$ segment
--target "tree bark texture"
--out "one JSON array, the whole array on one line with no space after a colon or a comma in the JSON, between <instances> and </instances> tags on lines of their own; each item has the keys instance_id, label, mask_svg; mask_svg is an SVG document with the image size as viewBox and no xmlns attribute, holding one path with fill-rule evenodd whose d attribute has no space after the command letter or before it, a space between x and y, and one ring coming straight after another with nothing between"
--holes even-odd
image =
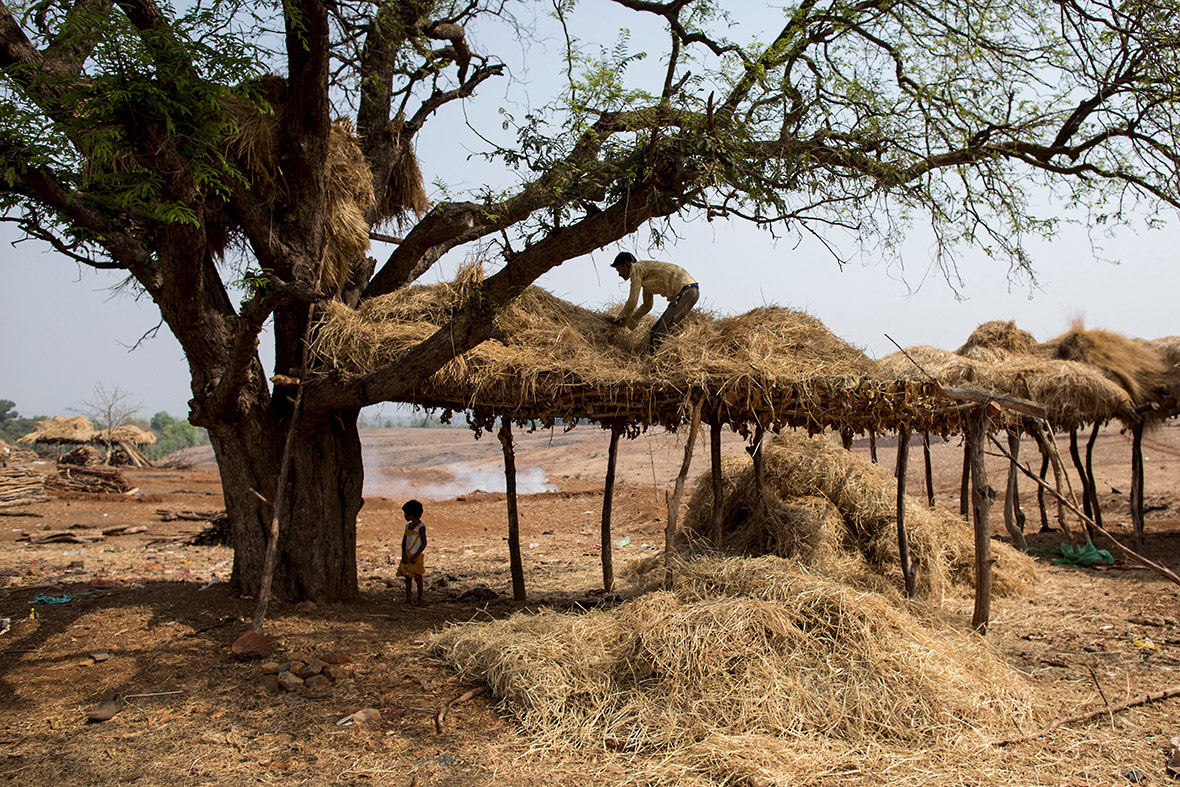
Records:
<instances>
[{"instance_id":1,"label":"tree bark texture","mask_svg":"<svg viewBox=\"0 0 1180 787\"><path fill-rule=\"evenodd\" d=\"M960 516L967 520L970 510L971 460L969 446L964 439L964 445L963 462L960 489Z\"/></svg>"},{"instance_id":2,"label":"tree bark texture","mask_svg":"<svg viewBox=\"0 0 1180 787\"><path fill-rule=\"evenodd\" d=\"M288 520L278 543L278 561L272 582L273 597L290 601L309 599L321 604L358 599L355 562L356 518L362 504L363 466L355 410L302 418L291 450ZM270 520L270 507L258 495L270 498L277 487L281 452L281 432L272 413L258 413L234 423L217 421L208 430L220 471L227 512L232 522L235 556L231 580L238 593L255 596L260 592ZM324 478L333 478L333 483L325 485Z\"/></svg>"}]
</instances>

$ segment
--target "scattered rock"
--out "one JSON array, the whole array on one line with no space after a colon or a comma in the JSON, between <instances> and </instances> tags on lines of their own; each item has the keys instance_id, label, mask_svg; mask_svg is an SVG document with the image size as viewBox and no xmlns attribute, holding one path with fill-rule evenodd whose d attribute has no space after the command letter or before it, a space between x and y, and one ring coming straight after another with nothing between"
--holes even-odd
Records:
<instances>
[{"instance_id":1,"label":"scattered rock","mask_svg":"<svg viewBox=\"0 0 1180 787\"><path fill-rule=\"evenodd\" d=\"M347 668L342 665L325 664L322 670L321 674L325 677L332 681L337 681L347 676L348 672Z\"/></svg>"},{"instance_id":2,"label":"scattered rock","mask_svg":"<svg viewBox=\"0 0 1180 787\"><path fill-rule=\"evenodd\" d=\"M357 723L365 723L378 722L381 718L381 714L379 710L371 707L367 707L357 711L352 714L352 720Z\"/></svg>"},{"instance_id":3,"label":"scattered rock","mask_svg":"<svg viewBox=\"0 0 1180 787\"><path fill-rule=\"evenodd\" d=\"M271 693L279 693L282 688L277 674L272 673L270 674L264 674L261 679L261 683L266 690Z\"/></svg>"},{"instance_id":4,"label":"scattered rock","mask_svg":"<svg viewBox=\"0 0 1180 787\"><path fill-rule=\"evenodd\" d=\"M101 650L94 650L88 654L90 658L92 658L94 662L102 662L108 660L110 656L109 652Z\"/></svg>"},{"instance_id":5,"label":"scattered rock","mask_svg":"<svg viewBox=\"0 0 1180 787\"><path fill-rule=\"evenodd\" d=\"M320 675L325 665L319 661L313 661L297 669L290 670L298 676L306 680L311 677Z\"/></svg>"},{"instance_id":6,"label":"scattered rock","mask_svg":"<svg viewBox=\"0 0 1180 787\"><path fill-rule=\"evenodd\" d=\"M315 674L305 679L304 684L306 688L313 692L322 692L330 687L331 682L328 678L321 674Z\"/></svg>"},{"instance_id":7,"label":"scattered rock","mask_svg":"<svg viewBox=\"0 0 1180 787\"><path fill-rule=\"evenodd\" d=\"M247 630L233 643L232 648L234 655L241 659L260 659L271 654L271 645L267 639L253 630Z\"/></svg>"},{"instance_id":8,"label":"scattered rock","mask_svg":"<svg viewBox=\"0 0 1180 787\"><path fill-rule=\"evenodd\" d=\"M327 665L343 665L353 663L353 658L348 654L341 652L332 652L322 656L321 661Z\"/></svg>"},{"instance_id":9,"label":"scattered rock","mask_svg":"<svg viewBox=\"0 0 1180 787\"><path fill-rule=\"evenodd\" d=\"M87 717L89 722L95 723L107 721L119 712L121 708L120 704L114 699L106 699L88 713Z\"/></svg>"},{"instance_id":10,"label":"scattered rock","mask_svg":"<svg viewBox=\"0 0 1180 787\"><path fill-rule=\"evenodd\" d=\"M305 681L290 672L280 672L277 677L278 685L287 691L298 691L303 685Z\"/></svg>"},{"instance_id":11,"label":"scattered rock","mask_svg":"<svg viewBox=\"0 0 1180 787\"><path fill-rule=\"evenodd\" d=\"M285 668L280 668L280 671L288 671L300 677L304 677L301 673L307 666L305 662L301 660L292 660Z\"/></svg>"},{"instance_id":12,"label":"scattered rock","mask_svg":"<svg viewBox=\"0 0 1180 787\"><path fill-rule=\"evenodd\" d=\"M281 671L278 664L272 661L268 661L262 663L259 667L259 671L261 675L276 675Z\"/></svg>"}]
</instances>

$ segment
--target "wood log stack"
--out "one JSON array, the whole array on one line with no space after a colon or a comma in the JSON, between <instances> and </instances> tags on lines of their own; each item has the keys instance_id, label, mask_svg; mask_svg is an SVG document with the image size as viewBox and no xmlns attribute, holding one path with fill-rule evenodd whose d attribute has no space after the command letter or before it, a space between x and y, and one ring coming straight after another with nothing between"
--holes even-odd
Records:
<instances>
[{"instance_id":1,"label":"wood log stack","mask_svg":"<svg viewBox=\"0 0 1180 787\"><path fill-rule=\"evenodd\" d=\"M91 467L72 466L59 464L57 475L46 479L45 484L47 489L55 491L126 494L134 490L131 486L116 468L99 466Z\"/></svg>"},{"instance_id":2,"label":"wood log stack","mask_svg":"<svg viewBox=\"0 0 1180 787\"><path fill-rule=\"evenodd\" d=\"M45 478L42 474L29 470L17 468L0 470L0 508L30 504L48 500L45 491Z\"/></svg>"}]
</instances>

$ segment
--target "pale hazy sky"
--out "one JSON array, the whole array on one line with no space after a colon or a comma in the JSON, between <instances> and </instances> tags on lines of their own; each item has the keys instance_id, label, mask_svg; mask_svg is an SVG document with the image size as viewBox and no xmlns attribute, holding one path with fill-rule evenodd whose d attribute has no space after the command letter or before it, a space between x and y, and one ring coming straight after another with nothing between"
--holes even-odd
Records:
<instances>
[{"instance_id":1,"label":"pale hazy sky","mask_svg":"<svg viewBox=\"0 0 1180 787\"><path fill-rule=\"evenodd\" d=\"M954 350L981 321L1009 318L1042 340L1066 330L1072 317L1083 316L1087 325L1145 338L1180 334L1175 305L1180 286L1180 223L1173 215L1162 229L1102 237L1081 226L1066 226L1052 244L1031 244L1041 286L1031 290L1025 282L1009 282L1006 266L971 250L962 250L958 294L932 269L930 244L914 237L904 249L904 272L869 257L840 269L830 255L815 243L775 242L766 234L739 223L701 221L681 227L682 241L649 255L683 265L701 282L701 307L727 315L772 302L816 315L836 334L877 358L895 350L886 334L904 346L926 343ZM80 267L32 242L12 246L13 232L0 225L0 398L14 400L21 414L66 414L91 396L96 383L128 390L146 417L161 410L184 417L190 395L187 367L178 345L165 328L129 351L159 320L152 303L110 293L120 278ZM419 143L418 153L427 183L441 178L453 193L497 177L497 169L463 154L478 144L464 126L486 112L498 130L497 108L523 112L528 94L539 100L547 93L542 82L553 75L516 66L513 82L482 88L482 104L448 108ZM626 286L608 266L618 246L564 264L537 283L560 296L595 309L626 298ZM423 278L423 282L448 278L462 255L454 255ZM645 230L620 246L648 257ZM659 50L664 38L654 30L633 29L633 42L652 36L651 50ZM529 55L550 63L554 53L541 46ZM390 248L375 243L372 253L382 261ZM849 242L840 249L847 257L859 253Z\"/></svg>"}]
</instances>

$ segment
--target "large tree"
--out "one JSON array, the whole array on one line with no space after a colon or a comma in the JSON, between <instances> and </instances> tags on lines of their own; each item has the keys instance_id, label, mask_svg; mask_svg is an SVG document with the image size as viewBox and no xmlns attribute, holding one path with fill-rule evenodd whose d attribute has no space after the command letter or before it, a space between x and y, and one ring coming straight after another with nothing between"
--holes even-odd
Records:
<instances>
[{"instance_id":1,"label":"large tree","mask_svg":"<svg viewBox=\"0 0 1180 787\"><path fill-rule=\"evenodd\" d=\"M556 0L544 7L566 43L561 90L521 120L506 116L516 141L486 150L515 179L429 208L395 192L407 152L447 103L476 99L485 83L507 78L504 66L472 44L497 27L527 36L531 5L503 0L287 0L281 3L202 2L175 9L152 0L43 0L0 6L0 63L5 101L0 113L0 192L6 219L84 265L121 270L154 301L186 353L192 380L192 421L209 429L236 538L234 580L243 592L258 592L272 499L289 496L275 592L284 597L331 600L355 598L355 517L361 505L362 465L356 423L359 407L401 397L427 375L492 335L496 312L546 270L684 213L744 219L789 233L845 229L866 239L891 240L917 216L930 223L942 244L979 243L1026 267L1020 237L1052 228L1053 217L1033 214L1028 191L1044 185L1101 220L1122 221L1130 210L1178 205L1176 0L800 0L773 14L761 7L761 41L728 41L743 15L711 0L585 0L591 10L658 20L664 37L641 44L660 50L658 74L648 86L627 81L639 52L627 34L596 50L579 38L578 3ZM297 389L266 380L257 349L263 323L274 320L276 371L302 370L306 335L317 302L335 297L350 305L408 286L452 249L480 242L498 245L498 268L442 329L385 367L354 379L321 378L302 387L286 490L275 490ZM356 243L341 246L337 134L368 179L349 193L363 231L400 218L404 236L386 260L375 261Z\"/></svg>"}]
</instances>

